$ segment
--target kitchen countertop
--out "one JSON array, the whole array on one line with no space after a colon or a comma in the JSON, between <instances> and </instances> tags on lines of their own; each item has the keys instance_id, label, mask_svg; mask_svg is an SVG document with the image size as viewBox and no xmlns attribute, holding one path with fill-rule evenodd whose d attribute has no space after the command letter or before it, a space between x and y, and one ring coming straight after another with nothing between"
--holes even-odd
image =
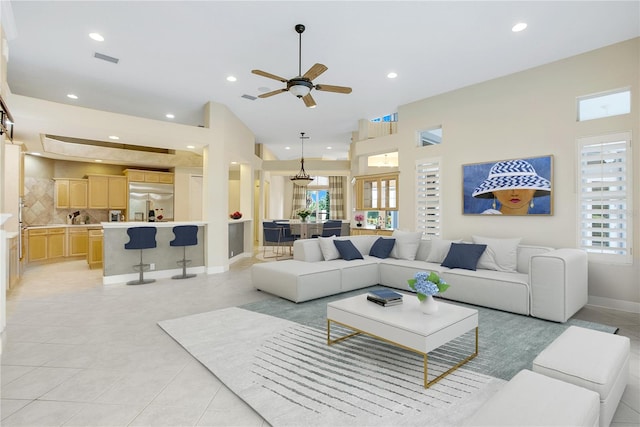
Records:
<instances>
[{"instance_id":1,"label":"kitchen countertop","mask_svg":"<svg viewBox=\"0 0 640 427\"><path fill-rule=\"evenodd\" d=\"M30 225L25 228L28 229L33 229L54 228L60 228L65 227L70 228L83 227L98 228L102 227L102 225L97 223L92 223L94 224L58 224L36 225Z\"/></svg>"},{"instance_id":2,"label":"kitchen countertop","mask_svg":"<svg viewBox=\"0 0 640 427\"><path fill-rule=\"evenodd\" d=\"M192 225L203 226L207 225L207 222L201 221L171 221L164 222L160 221L152 222L136 221L131 222L102 222L101 226L106 229L115 229L119 228L140 227L146 226L155 227L172 227L180 225Z\"/></svg>"}]
</instances>

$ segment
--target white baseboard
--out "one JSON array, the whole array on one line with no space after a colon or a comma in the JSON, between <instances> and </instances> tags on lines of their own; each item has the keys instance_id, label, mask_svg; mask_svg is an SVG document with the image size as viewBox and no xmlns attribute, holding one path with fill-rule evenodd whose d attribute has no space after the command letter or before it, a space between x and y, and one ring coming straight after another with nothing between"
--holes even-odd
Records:
<instances>
[{"instance_id":1,"label":"white baseboard","mask_svg":"<svg viewBox=\"0 0 640 427\"><path fill-rule=\"evenodd\" d=\"M640 303L633 302L602 297L593 296L589 296L587 305L595 306L618 310L627 312L636 313L640 313Z\"/></svg>"}]
</instances>

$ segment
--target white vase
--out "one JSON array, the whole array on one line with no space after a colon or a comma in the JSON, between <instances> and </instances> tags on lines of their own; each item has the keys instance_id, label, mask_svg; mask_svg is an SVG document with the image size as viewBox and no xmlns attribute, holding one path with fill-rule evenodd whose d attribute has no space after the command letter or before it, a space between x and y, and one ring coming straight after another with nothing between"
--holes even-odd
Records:
<instances>
[{"instance_id":1,"label":"white vase","mask_svg":"<svg viewBox=\"0 0 640 427\"><path fill-rule=\"evenodd\" d=\"M429 315L437 313L439 307L437 301L430 295L428 295L425 300L421 301L420 304L421 311L425 314Z\"/></svg>"}]
</instances>

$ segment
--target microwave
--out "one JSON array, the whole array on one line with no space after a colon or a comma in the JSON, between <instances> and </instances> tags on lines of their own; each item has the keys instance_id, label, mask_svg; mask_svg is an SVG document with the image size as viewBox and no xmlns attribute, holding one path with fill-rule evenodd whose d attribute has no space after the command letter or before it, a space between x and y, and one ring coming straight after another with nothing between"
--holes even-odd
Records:
<instances>
[{"instance_id":1,"label":"microwave","mask_svg":"<svg viewBox=\"0 0 640 427\"><path fill-rule=\"evenodd\" d=\"M109 222L118 222L123 221L123 217L122 212L121 210L110 210L109 213Z\"/></svg>"}]
</instances>

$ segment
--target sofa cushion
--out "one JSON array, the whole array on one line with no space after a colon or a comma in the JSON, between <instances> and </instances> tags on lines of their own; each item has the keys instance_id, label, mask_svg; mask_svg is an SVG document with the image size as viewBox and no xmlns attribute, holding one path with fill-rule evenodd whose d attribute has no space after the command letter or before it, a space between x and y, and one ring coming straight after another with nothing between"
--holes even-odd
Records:
<instances>
[{"instance_id":1,"label":"sofa cushion","mask_svg":"<svg viewBox=\"0 0 640 427\"><path fill-rule=\"evenodd\" d=\"M333 260L340 258L340 254L334 243L335 235L330 237L318 237L318 242L323 255L325 261Z\"/></svg>"},{"instance_id":2,"label":"sofa cushion","mask_svg":"<svg viewBox=\"0 0 640 427\"><path fill-rule=\"evenodd\" d=\"M340 254L341 258L348 261L358 259L363 259L362 255L350 240L334 240L334 244Z\"/></svg>"},{"instance_id":3,"label":"sofa cushion","mask_svg":"<svg viewBox=\"0 0 640 427\"><path fill-rule=\"evenodd\" d=\"M449 251L445 259L441 265L450 268L458 268L470 270L475 270L479 259L486 248L486 245L456 243L452 243Z\"/></svg>"},{"instance_id":4,"label":"sofa cushion","mask_svg":"<svg viewBox=\"0 0 640 427\"><path fill-rule=\"evenodd\" d=\"M390 253L395 245L395 238L387 238L379 237L376 241L372 246L369 255L379 258L383 259L388 258Z\"/></svg>"},{"instance_id":5,"label":"sofa cushion","mask_svg":"<svg viewBox=\"0 0 640 427\"><path fill-rule=\"evenodd\" d=\"M431 238L431 248L429 254L425 260L428 262L432 262L440 264L444 261L450 249L451 243L460 243L460 240L455 241L451 240L447 240L438 238Z\"/></svg>"},{"instance_id":6,"label":"sofa cushion","mask_svg":"<svg viewBox=\"0 0 640 427\"><path fill-rule=\"evenodd\" d=\"M392 250L390 256L397 259L415 260L416 255L422 236L422 232L410 232L398 230L394 230L392 236L396 241Z\"/></svg>"},{"instance_id":7,"label":"sofa cushion","mask_svg":"<svg viewBox=\"0 0 640 427\"><path fill-rule=\"evenodd\" d=\"M501 271L513 272L517 271L517 258L518 248L521 238L492 238L477 236L472 236L472 239L475 244L483 244L488 246L478 261L477 268Z\"/></svg>"}]
</instances>

